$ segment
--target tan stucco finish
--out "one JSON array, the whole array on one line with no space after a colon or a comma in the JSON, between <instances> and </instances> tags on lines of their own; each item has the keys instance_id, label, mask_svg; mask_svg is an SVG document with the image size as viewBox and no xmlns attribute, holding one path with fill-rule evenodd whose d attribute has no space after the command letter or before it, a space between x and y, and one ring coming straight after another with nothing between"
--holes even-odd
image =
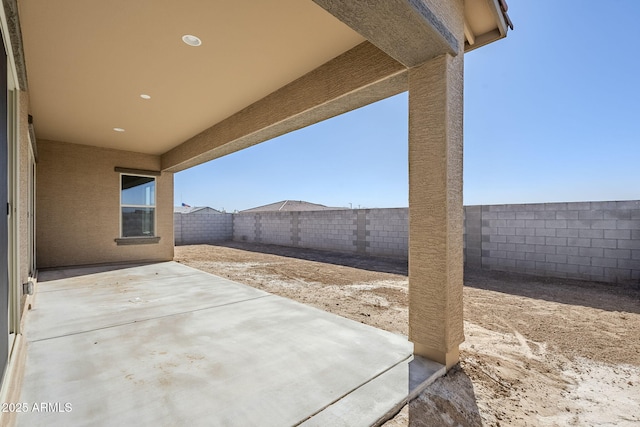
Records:
<instances>
[{"instance_id":1,"label":"tan stucco finish","mask_svg":"<svg viewBox=\"0 0 640 427\"><path fill-rule=\"evenodd\" d=\"M438 17L450 32L460 41L465 41L464 31L465 13L468 6L479 2L484 3L488 0L449 0L445 1L439 0L419 0L435 15ZM463 52L463 46L459 46L460 52Z\"/></svg>"},{"instance_id":2,"label":"tan stucco finish","mask_svg":"<svg viewBox=\"0 0 640 427\"><path fill-rule=\"evenodd\" d=\"M440 0L390 0L374 2L331 0L278 0L210 2L195 0L174 1L138 0L87 1L83 0L6 0L11 23L16 23L18 10L20 27L14 30L12 38L22 37L24 53L14 47L14 56L26 60L31 106L39 138L155 154L164 153L255 103L367 40L409 68L445 52L455 54L455 44L464 43L464 38L452 37L456 14L463 9L478 46L504 36L506 32L497 0L444 1ZM195 48L184 44L181 40L183 34L195 34L203 40L202 46ZM126 133L114 133L113 127L126 128ZM151 95L151 100L145 101L138 96L143 93ZM25 63L20 63L19 70L24 71Z\"/></svg>"},{"instance_id":3,"label":"tan stucco finish","mask_svg":"<svg viewBox=\"0 0 640 427\"><path fill-rule=\"evenodd\" d=\"M178 1L134 0L87 1L83 0L19 0L19 7L33 115L39 138L154 154L161 154L364 41L362 37L311 1L288 0L232 1L182 0ZM200 47L187 46L180 38L186 34L193 34L203 39ZM138 96L144 93L153 97L146 102ZM114 133L113 126L126 129L125 133Z\"/></svg>"},{"instance_id":4,"label":"tan stucco finish","mask_svg":"<svg viewBox=\"0 0 640 427\"><path fill-rule=\"evenodd\" d=\"M507 34L497 0L397 0L373 7L372 2L321 0L268 0L257 2L232 2L129 0L92 1L80 0L4 0L9 30L2 30L10 61L17 61L19 87L29 93L19 93L17 124L19 156L9 165L18 169L17 182L10 183L18 195L11 206L19 216L17 240L9 250L19 255L19 271L15 280L26 281L28 270L28 113L33 113L38 140L36 240L38 268L96 264L171 260L173 256L173 173L368 104L409 89L409 182L410 188L409 333L415 353L452 367L459 358L459 345L464 339L462 317L462 88L465 4L470 5L468 34L475 35L475 48ZM156 234L161 239L154 244L117 245L120 234L120 176L113 168L163 171L157 180ZM20 365L24 360L24 346L18 334L0 393L19 392ZM189 33L201 36L204 44L199 49L184 45L179 37ZM114 133L113 127L125 127L126 133ZM152 96L151 100L141 100L142 92Z\"/></svg>"},{"instance_id":5,"label":"tan stucco finish","mask_svg":"<svg viewBox=\"0 0 640 427\"><path fill-rule=\"evenodd\" d=\"M409 338L415 345L415 353L443 363L450 367L458 361L458 345L464 340L462 302L463 276L463 214L462 185L463 139L462 135L463 103L463 56L461 51L456 57L446 54L433 59L423 65L409 70L409 319ZM459 9L451 12L457 14L458 19L448 18L448 22L457 23L452 31L462 39L462 2L458 2Z\"/></svg>"},{"instance_id":6,"label":"tan stucco finish","mask_svg":"<svg viewBox=\"0 0 640 427\"><path fill-rule=\"evenodd\" d=\"M114 167L160 171L160 160L158 156L51 141L38 141L39 161L37 165L37 260L38 268L120 262L171 260L173 256L173 174L166 172L157 178L156 201L156 234L162 239L156 244L118 246L114 240L120 236L120 174L114 171Z\"/></svg>"},{"instance_id":7,"label":"tan stucco finish","mask_svg":"<svg viewBox=\"0 0 640 427\"><path fill-rule=\"evenodd\" d=\"M19 186L18 214L19 264L19 276L21 283L26 283L29 277L29 264L30 260L29 247L29 198L30 190L28 185L29 181L30 147L28 117L28 94L23 91L18 91L18 146L19 167L18 174Z\"/></svg>"},{"instance_id":8,"label":"tan stucco finish","mask_svg":"<svg viewBox=\"0 0 640 427\"><path fill-rule=\"evenodd\" d=\"M417 66L434 57L445 53L456 54L459 41L452 34L436 14L432 13L432 9L426 7L421 1L391 0L372 2L366 2L335 0L312 0L343 22L363 35L368 40L399 62L408 67Z\"/></svg>"},{"instance_id":9,"label":"tan stucco finish","mask_svg":"<svg viewBox=\"0 0 640 427\"><path fill-rule=\"evenodd\" d=\"M364 42L235 114L202 132L162 155L162 169L174 172L205 162L349 111L407 90L406 68L369 42Z\"/></svg>"}]
</instances>

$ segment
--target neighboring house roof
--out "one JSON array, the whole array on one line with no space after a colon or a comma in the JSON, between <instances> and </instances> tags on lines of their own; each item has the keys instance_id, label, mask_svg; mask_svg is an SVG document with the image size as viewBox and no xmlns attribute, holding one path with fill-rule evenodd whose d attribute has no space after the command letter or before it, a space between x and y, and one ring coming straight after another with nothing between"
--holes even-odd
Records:
<instances>
[{"instance_id":1,"label":"neighboring house roof","mask_svg":"<svg viewBox=\"0 0 640 427\"><path fill-rule=\"evenodd\" d=\"M222 212L212 208L208 207L202 207L180 206L175 206L174 209L174 213L187 214L198 212L203 213L222 213Z\"/></svg>"},{"instance_id":2,"label":"neighboring house roof","mask_svg":"<svg viewBox=\"0 0 640 427\"><path fill-rule=\"evenodd\" d=\"M241 211L241 213L260 212L294 211L310 211L333 210L343 210L349 208L343 207L329 207L324 205L301 201L285 200L274 203L249 209Z\"/></svg>"}]
</instances>

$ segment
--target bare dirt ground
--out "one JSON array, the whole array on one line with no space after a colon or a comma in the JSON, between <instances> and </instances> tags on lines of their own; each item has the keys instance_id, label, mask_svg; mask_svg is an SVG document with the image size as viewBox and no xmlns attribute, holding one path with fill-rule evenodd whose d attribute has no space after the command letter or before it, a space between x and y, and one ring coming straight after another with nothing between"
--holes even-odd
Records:
<instances>
[{"instance_id":1,"label":"bare dirt ground","mask_svg":"<svg viewBox=\"0 0 640 427\"><path fill-rule=\"evenodd\" d=\"M461 345L461 363L432 385L384 426L389 427L407 426L410 413L413 426L640 426L640 288L476 270L469 270L465 272L464 309L466 342ZM406 262L328 252L233 242L217 246L203 245L175 247L176 261L379 328L406 336L408 327L407 293L408 285Z\"/></svg>"}]
</instances>

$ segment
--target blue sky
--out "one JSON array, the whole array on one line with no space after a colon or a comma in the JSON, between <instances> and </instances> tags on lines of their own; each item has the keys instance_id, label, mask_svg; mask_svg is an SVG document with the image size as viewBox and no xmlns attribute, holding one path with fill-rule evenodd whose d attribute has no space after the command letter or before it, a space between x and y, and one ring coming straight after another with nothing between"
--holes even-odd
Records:
<instances>
[{"instance_id":1,"label":"blue sky","mask_svg":"<svg viewBox=\"0 0 640 427\"><path fill-rule=\"evenodd\" d=\"M602 2L535 0L509 0L509 13L516 27L506 38L465 55L464 205L483 204L640 199L640 61L633 48L640 37L637 21L640 16L640 0L613 0ZM332 206L375 207L402 207L408 205L407 97L405 93L176 174L175 179L175 205L184 202L193 206L208 206L229 211L245 209L286 199L303 200Z\"/></svg>"}]
</instances>

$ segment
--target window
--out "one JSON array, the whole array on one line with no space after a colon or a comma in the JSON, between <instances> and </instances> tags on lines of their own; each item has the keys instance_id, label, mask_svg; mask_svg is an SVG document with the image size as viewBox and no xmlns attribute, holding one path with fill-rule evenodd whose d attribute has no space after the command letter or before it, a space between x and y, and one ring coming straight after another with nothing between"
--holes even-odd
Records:
<instances>
[{"instance_id":1,"label":"window","mask_svg":"<svg viewBox=\"0 0 640 427\"><path fill-rule=\"evenodd\" d=\"M155 237L155 198L156 178L147 176L121 174L121 237Z\"/></svg>"}]
</instances>

